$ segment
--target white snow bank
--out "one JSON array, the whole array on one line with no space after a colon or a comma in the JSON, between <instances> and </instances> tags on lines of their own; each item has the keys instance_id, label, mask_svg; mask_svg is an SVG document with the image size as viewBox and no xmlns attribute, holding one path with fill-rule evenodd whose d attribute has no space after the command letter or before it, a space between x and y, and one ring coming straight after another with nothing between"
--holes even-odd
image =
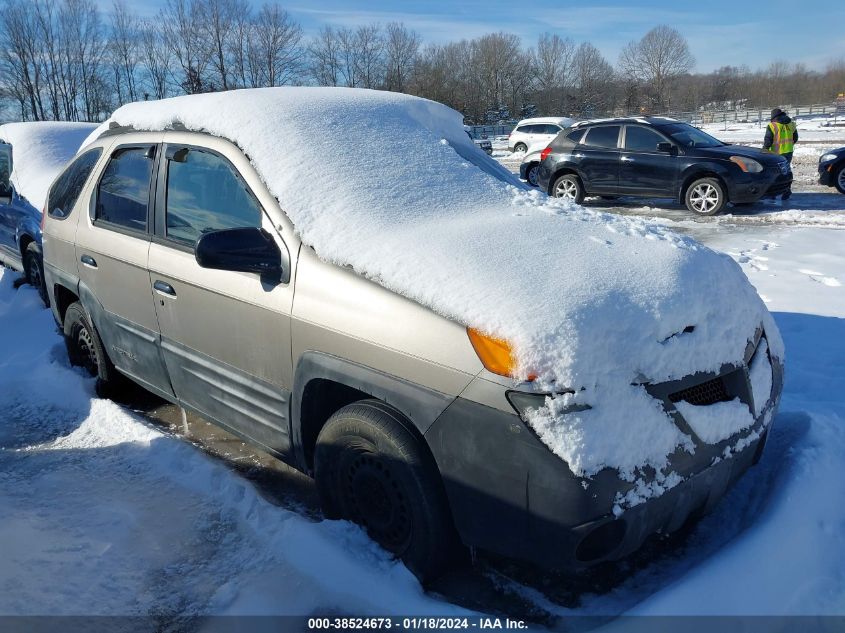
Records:
<instances>
[{"instance_id":1,"label":"white snow bank","mask_svg":"<svg viewBox=\"0 0 845 633\"><path fill-rule=\"evenodd\" d=\"M39 210L43 208L50 185L65 165L75 154L86 137L96 128L98 124L88 123L60 122L29 122L27 123L11 123L0 125L0 140L7 142L13 146L13 170L11 178L18 193L29 200L31 204Z\"/></svg>"},{"instance_id":2,"label":"white snow bank","mask_svg":"<svg viewBox=\"0 0 845 633\"><path fill-rule=\"evenodd\" d=\"M461 115L443 105L406 95L354 89L275 88L217 93L130 104L117 109L110 121L144 130L162 130L176 123L232 140L244 150L305 241L326 261L352 266L357 272L454 320L508 340L515 346L519 364L518 379L537 372L540 384L551 389L576 388L592 409L579 419L590 421L568 423L549 406L545 420L533 417L544 437L578 474L591 474L607 466L629 471L636 465L663 466L672 447L686 441L659 407L650 405L632 382L669 380L700 371L714 371L726 362L741 362L746 343L762 321L770 335L774 355L780 355L776 327L756 294L734 262L690 240L644 222L587 211L528 190L495 161L477 152L463 129ZM630 439L623 451L619 442L600 441L610 436ZM374 146L380 151L362 154L359 148ZM694 324L693 334L676 335Z\"/></svg>"}]
</instances>

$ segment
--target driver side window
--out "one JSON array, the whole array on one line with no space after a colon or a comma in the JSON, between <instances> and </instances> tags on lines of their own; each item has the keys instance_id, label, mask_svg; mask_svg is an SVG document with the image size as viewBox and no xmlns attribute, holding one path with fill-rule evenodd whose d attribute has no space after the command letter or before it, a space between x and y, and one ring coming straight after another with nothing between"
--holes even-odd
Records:
<instances>
[{"instance_id":1,"label":"driver side window","mask_svg":"<svg viewBox=\"0 0 845 633\"><path fill-rule=\"evenodd\" d=\"M200 236L207 231L236 228L260 227L262 211L260 204L231 164L224 158L210 151L192 148L181 148L174 152L168 162L165 213L165 233L168 238L193 247Z\"/></svg>"}]
</instances>

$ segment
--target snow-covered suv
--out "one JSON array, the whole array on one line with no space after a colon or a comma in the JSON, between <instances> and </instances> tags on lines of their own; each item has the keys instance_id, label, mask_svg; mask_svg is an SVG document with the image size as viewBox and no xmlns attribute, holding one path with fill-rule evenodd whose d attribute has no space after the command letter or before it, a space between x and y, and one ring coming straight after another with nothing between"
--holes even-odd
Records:
<instances>
[{"instance_id":1,"label":"snow-covered suv","mask_svg":"<svg viewBox=\"0 0 845 633\"><path fill-rule=\"evenodd\" d=\"M351 518L425 580L447 568L461 544L550 567L573 570L627 555L651 533L676 529L690 516L712 506L761 453L781 392L782 342L771 316L735 262L693 241L641 221L605 216L533 192L473 145L462 128L460 114L442 105L406 95L357 89L273 88L197 95L122 106L91 138L58 182L82 183L59 205L53 186L44 232L45 268L55 317L65 333L70 358L114 389L123 375L176 404L208 418L314 476L327 518ZM376 143L386 155L404 156L385 171L383 161L361 155L359 147Z\"/></svg>"}]
</instances>

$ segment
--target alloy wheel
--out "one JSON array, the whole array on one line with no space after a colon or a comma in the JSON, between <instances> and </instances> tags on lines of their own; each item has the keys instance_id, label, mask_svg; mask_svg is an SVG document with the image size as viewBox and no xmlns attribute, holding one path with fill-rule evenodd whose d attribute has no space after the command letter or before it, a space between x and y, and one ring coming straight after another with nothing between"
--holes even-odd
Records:
<instances>
[{"instance_id":1,"label":"alloy wheel","mask_svg":"<svg viewBox=\"0 0 845 633\"><path fill-rule=\"evenodd\" d=\"M845 167L839 169L839 171L837 180L840 191L845 192Z\"/></svg>"},{"instance_id":2,"label":"alloy wheel","mask_svg":"<svg viewBox=\"0 0 845 633\"><path fill-rule=\"evenodd\" d=\"M708 214L712 212L718 205L720 201L720 193L711 183L702 183L695 186L690 195L690 203L694 210L699 213Z\"/></svg>"},{"instance_id":3,"label":"alloy wheel","mask_svg":"<svg viewBox=\"0 0 845 633\"><path fill-rule=\"evenodd\" d=\"M577 198L578 190L577 184L573 181L564 179L559 182L558 183L555 189L555 197L571 200L575 200Z\"/></svg>"},{"instance_id":4,"label":"alloy wheel","mask_svg":"<svg viewBox=\"0 0 845 633\"><path fill-rule=\"evenodd\" d=\"M527 176L528 182L533 186L538 186L538 182L539 166L535 165L529 169ZM840 174L840 178L842 177Z\"/></svg>"},{"instance_id":5,"label":"alloy wheel","mask_svg":"<svg viewBox=\"0 0 845 633\"><path fill-rule=\"evenodd\" d=\"M99 365L94 343L90 332L84 325L80 325L77 334L76 339L81 363L90 374L95 377L99 375Z\"/></svg>"}]
</instances>

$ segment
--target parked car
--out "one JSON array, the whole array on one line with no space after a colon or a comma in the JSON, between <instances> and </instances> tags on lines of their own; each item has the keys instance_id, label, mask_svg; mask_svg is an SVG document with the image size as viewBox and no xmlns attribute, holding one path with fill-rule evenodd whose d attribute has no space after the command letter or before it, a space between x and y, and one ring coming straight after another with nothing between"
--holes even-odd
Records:
<instances>
[{"instance_id":1,"label":"parked car","mask_svg":"<svg viewBox=\"0 0 845 633\"><path fill-rule=\"evenodd\" d=\"M41 232L42 207L47 188L68 160L73 157L83 139L95 128L95 124L54 122L26 122L0 125L0 263L24 273L26 282L38 289L43 301L48 301L43 274Z\"/></svg>"},{"instance_id":2,"label":"parked car","mask_svg":"<svg viewBox=\"0 0 845 633\"><path fill-rule=\"evenodd\" d=\"M533 146L550 142L565 128L569 127L576 121L571 118L557 117L528 118L519 122L508 137L508 150L514 152L524 152Z\"/></svg>"},{"instance_id":3,"label":"parked car","mask_svg":"<svg viewBox=\"0 0 845 633\"><path fill-rule=\"evenodd\" d=\"M470 126L464 126L465 131L469 137L476 146L487 154L491 156L493 151L492 142L488 138L484 137L477 139L472 135Z\"/></svg>"},{"instance_id":4,"label":"parked car","mask_svg":"<svg viewBox=\"0 0 845 633\"><path fill-rule=\"evenodd\" d=\"M538 179L542 153L546 147L540 147L528 152L524 156L520 165L520 179L528 182L531 186L536 187L539 185Z\"/></svg>"},{"instance_id":5,"label":"parked car","mask_svg":"<svg viewBox=\"0 0 845 633\"><path fill-rule=\"evenodd\" d=\"M780 195L790 188L792 175L788 162L783 157L749 147L725 144L691 125L668 118L646 117L610 119L576 124L558 136L543 153L539 176L540 187L550 195L569 199L579 203L588 195L615 195L675 198L697 215L716 215L730 203L752 203L764 197Z\"/></svg>"},{"instance_id":6,"label":"parked car","mask_svg":"<svg viewBox=\"0 0 845 633\"><path fill-rule=\"evenodd\" d=\"M825 153L820 157L818 169L819 173L819 184L834 187L841 193L845 194L845 148L838 148Z\"/></svg>"},{"instance_id":7,"label":"parked car","mask_svg":"<svg viewBox=\"0 0 845 633\"><path fill-rule=\"evenodd\" d=\"M189 96L122 106L91 138L50 189L44 228L45 269L54 317L64 333L70 360L97 377L101 392L119 388L122 376L252 442L314 477L326 517L352 519L424 580L440 574L466 545L551 568L573 571L626 556L654 532L672 530L715 501L760 456L782 389L780 334L762 302L735 262L657 227L646 236L626 218L559 212L558 205L531 194L495 161L473 149L453 109L408 95L356 89L268 88ZM416 146L386 172L377 161L356 160L361 145L372 138L374 116L384 123L377 142L398 156L411 138ZM575 442L566 443L567 426L585 420ZM719 425L694 426L715 411L723 412ZM314 185L315 170L336 183L330 188ZM613 244L604 239L615 222Z\"/></svg>"}]
</instances>

